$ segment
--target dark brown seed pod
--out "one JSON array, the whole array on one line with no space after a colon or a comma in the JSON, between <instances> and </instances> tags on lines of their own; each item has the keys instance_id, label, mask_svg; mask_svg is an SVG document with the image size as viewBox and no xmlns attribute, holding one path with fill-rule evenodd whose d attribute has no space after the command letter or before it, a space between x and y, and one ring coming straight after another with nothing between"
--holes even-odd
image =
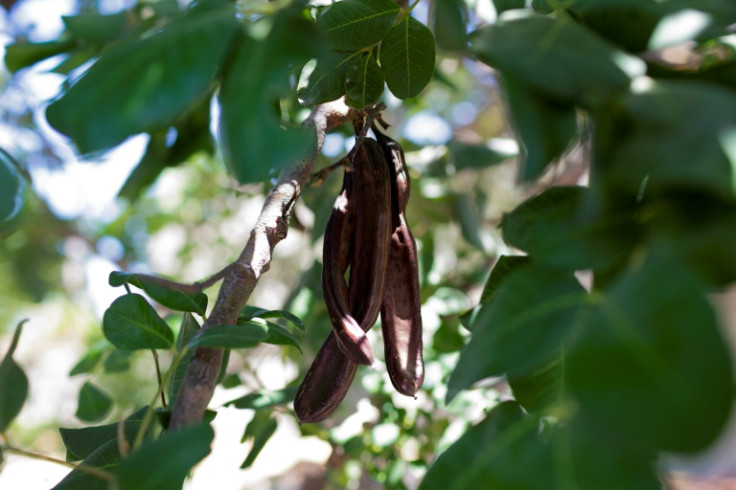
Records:
<instances>
[{"instance_id":1,"label":"dark brown seed pod","mask_svg":"<svg viewBox=\"0 0 736 490\"><path fill-rule=\"evenodd\" d=\"M346 395L357 371L357 364L349 359L339 348L335 335L331 332L318 353L297 392L294 403L294 409L300 424L318 422L326 418L335 411Z\"/></svg>"},{"instance_id":2,"label":"dark brown seed pod","mask_svg":"<svg viewBox=\"0 0 736 490\"><path fill-rule=\"evenodd\" d=\"M390 379L397 391L408 396L413 396L422 384L424 376L421 307L419 292L418 268L416 244L405 218L405 211L410 191L410 186L402 148L397 142L381 133L374 126L374 131L388 161L391 180L392 208L392 230L387 271L381 312L382 330L384 339L385 359Z\"/></svg>"},{"instance_id":3,"label":"dark brown seed pod","mask_svg":"<svg viewBox=\"0 0 736 490\"><path fill-rule=\"evenodd\" d=\"M354 182L353 173L346 172L344 176L343 187L336 201L325 229L323 251L322 290L335 335L335 339L342 350L357 363L371 365L374 360L373 353L365 333L351 314L348 301L348 287L344 277L350 263L354 226L355 205L354 200Z\"/></svg>"},{"instance_id":4,"label":"dark brown seed pod","mask_svg":"<svg viewBox=\"0 0 736 490\"><path fill-rule=\"evenodd\" d=\"M382 302L392 225L391 208L391 188L389 168L383 151L376 141L370 138L365 138L360 149L356 153L354 162L356 215L352 258L350 266L349 297L352 316L358 320L362 329L367 330L374 324L378 316Z\"/></svg>"},{"instance_id":5,"label":"dark brown seed pod","mask_svg":"<svg viewBox=\"0 0 736 490\"><path fill-rule=\"evenodd\" d=\"M328 253L337 260L335 268L330 270L327 281L340 286L330 290L343 294L339 288L345 285L343 277L350 266L351 288L360 304L357 308L351 296L349 302L351 314L365 331L372 327L377 317L381 302L374 297L382 298L391 228L390 199L390 187L388 165L381 150L373 140L365 139L362 147L357 150L353 164L356 172L346 175L347 180L355 177L355 181L344 184L345 200L338 199L335 210L343 207L338 202L346 202L345 213L336 215L334 209L330 219L336 221L328 229L332 233L329 244L326 230L324 267L328 265ZM346 395L356 373L357 365L345 352L333 332L326 339L299 388L294 403L295 412L301 423L319 422L335 411ZM372 271L362 265L356 265L356 260L375 260L380 271ZM359 291L368 293L358 295L357 283L352 277L358 273L367 285ZM361 253L344 254L348 242L354 247L361 246ZM355 218L355 223L351 222L352 216L359 211L359 216L366 214L370 215L368 219ZM352 186L362 186L359 196ZM379 247L368 243L379 241ZM326 283L323 268L323 288ZM375 295L372 300L366 299L371 294ZM357 226L363 227L359 232ZM377 280L379 284L370 283Z\"/></svg>"}]
</instances>

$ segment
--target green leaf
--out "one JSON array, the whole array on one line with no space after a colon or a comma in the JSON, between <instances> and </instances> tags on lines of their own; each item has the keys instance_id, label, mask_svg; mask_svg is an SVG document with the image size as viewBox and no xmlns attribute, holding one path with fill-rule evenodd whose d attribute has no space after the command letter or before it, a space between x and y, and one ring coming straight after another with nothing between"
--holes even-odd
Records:
<instances>
[{"instance_id":1,"label":"green leaf","mask_svg":"<svg viewBox=\"0 0 736 490\"><path fill-rule=\"evenodd\" d=\"M484 27L471 34L471 51L483 62L499 70L505 76L524 81L529 87L548 98L567 103L582 102L586 105L594 105L611 94L627 87L633 77L644 73L645 67L641 61L618 50L583 27L571 21L535 15L531 15Z\"/></svg>"},{"instance_id":2,"label":"green leaf","mask_svg":"<svg viewBox=\"0 0 736 490\"><path fill-rule=\"evenodd\" d=\"M241 469L247 468L251 466L260 452L277 428L277 421L271 417L270 411L257 411L252 419L246 427L241 442L245 442L252 439L252 446L246 458L242 464Z\"/></svg>"},{"instance_id":3,"label":"green leaf","mask_svg":"<svg viewBox=\"0 0 736 490\"><path fill-rule=\"evenodd\" d=\"M113 402L109 395L87 380L82 387L79 393L78 400L78 407L75 416L83 421L92 422L102 419L108 414L112 407Z\"/></svg>"},{"instance_id":4,"label":"green leaf","mask_svg":"<svg viewBox=\"0 0 736 490\"><path fill-rule=\"evenodd\" d=\"M113 46L64 94L47 108L46 115L49 122L55 129L71 138L82 153L105 150L117 145L130 135L168 128L208 93L221 61L226 54L238 27L232 3L224 1L212 0L198 3L184 15L170 22L153 35L140 39L132 39Z\"/></svg>"},{"instance_id":5,"label":"green leaf","mask_svg":"<svg viewBox=\"0 0 736 490\"><path fill-rule=\"evenodd\" d=\"M9 348L0 365L0 432L4 432L15 418L20 412L28 394L28 381L27 377L21 368L14 360L12 356L17 346L22 330L23 325L27 320L23 320L17 325Z\"/></svg>"},{"instance_id":6,"label":"green leaf","mask_svg":"<svg viewBox=\"0 0 736 490\"><path fill-rule=\"evenodd\" d=\"M120 490L180 490L189 471L210 453L210 445L214 437L214 433L211 427L205 422L179 430L165 433L158 440L146 442L122 460L116 469Z\"/></svg>"},{"instance_id":7,"label":"green leaf","mask_svg":"<svg viewBox=\"0 0 736 490\"><path fill-rule=\"evenodd\" d=\"M468 18L467 7L463 0L437 0L434 5L434 34L438 47L444 50L461 52L466 51L468 46L467 25Z\"/></svg>"},{"instance_id":8,"label":"green leaf","mask_svg":"<svg viewBox=\"0 0 736 490\"><path fill-rule=\"evenodd\" d=\"M143 290L153 299L164 306L177 311L195 312L201 315L205 313L208 301L207 296L201 292L192 293L190 294L180 290L169 288L162 284L153 277L147 276L143 274L138 274L113 271L109 277L109 284L115 287L127 283L137 287Z\"/></svg>"},{"instance_id":9,"label":"green leaf","mask_svg":"<svg viewBox=\"0 0 736 490\"><path fill-rule=\"evenodd\" d=\"M69 376L91 372L98 364L104 353L108 350L109 346L108 342L100 341L90 348L69 372Z\"/></svg>"},{"instance_id":10,"label":"green leaf","mask_svg":"<svg viewBox=\"0 0 736 490\"><path fill-rule=\"evenodd\" d=\"M581 22L602 36L630 52L635 53L641 52L647 49L649 38L667 7L661 3L654 0L577 0L571 10ZM694 3L690 8L697 7Z\"/></svg>"},{"instance_id":11,"label":"green leaf","mask_svg":"<svg viewBox=\"0 0 736 490\"><path fill-rule=\"evenodd\" d=\"M233 55L233 62L225 76L219 95L219 101L221 109L219 125L224 158L234 176L242 183L263 180L275 174L285 165L309 153L315 142L314 130L285 124L274 108L274 102L293 91L288 81L292 73L291 67L299 67L320 52L321 46L315 27L303 17L300 10L295 7L279 10L274 19L267 37L259 40L248 38L241 40L235 48Z\"/></svg>"},{"instance_id":12,"label":"green leaf","mask_svg":"<svg viewBox=\"0 0 736 490\"><path fill-rule=\"evenodd\" d=\"M345 93L345 78L348 66L352 64L353 60L357 59L363 54L359 51L351 53L342 53L331 51L325 51L315 59L306 64L301 74L297 92L300 102L304 105L310 106L338 99Z\"/></svg>"},{"instance_id":13,"label":"green leaf","mask_svg":"<svg viewBox=\"0 0 736 490\"><path fill-rule=\"evenodd\" d=\"M494 299L501 286L508 277L513 273L529 265L531 261L529 256L502 256L499 257L490 274L484 286L481 296L480 303L487 303Z\"/></svg>"},{"instance_id":14,"label":"green leaf","mask_svg":"<svg viewBox=\"0 0 736 490\"><path fill-rule=\"evenodd\" d=\"M265 340L268 336L268 329L265 325L254 322L249 322L245 325L217 325L201 331L189 341L188 346L191 349L198 347L210 347L231 349L244 348L250 348L254 347Z\"/></svg>"},{"instance_id":15,"label":"green leaf","mask_svg":"<svg viewBox=\"0 0 736 490\"><path fill-rule=\"evenodd\" d=\"M552 187L524 202L503 218L502 224L504 240L512 246L526 251L538 261L552 266L575 270L590 268L601 268L620 262L636 244L638 230L635 224L635 209L621 208L616 215L595 216L591 205L593 194L587 187Z\"/></svg>"},{"instance_id":16,"label":"green leaf","mask_svg":"<svg viewBox=\"0 0 736 490\"><path fill-rule=\"evenodd\" d=\"M733 371L728 348L722 337L716 317L699 284L692 274L676 261L653 257L638 270L631 271L618 280L596 306L587 328L569 355L566 368L570 389L585 411L612 430L655 450L682 452L692 452L705 448L720 433L728 419L733 399Z\"/></svg>"},{"instance_id":17,"label":"green leaf","mask_svg":"<svg viewBox=\"0 0 736 490\"><path fill-rule=\"evenodd\" d=\"M451 400L460 391L485 378L506 373L510 378L531 374L557 358L569 344L584 317L581 308L586 293L572 274L532 264L514 273L504 281L494 300L483 305L474 324L470 341L463 350L448 383L447 401Z\"/></svg>"},{"instance_id":18,"label":"green leaf","mask_svg":"<svg viewBox=\"0 0 736 490\"><path fill-rule=\"evenodd\" d=\"M56 55L64 53L76 47L77 41L73 39L60 40L38 43L31 43L23 41L8 45L5 49L5 66L11 73L32 65L38 62Z\"/></svg>"},{"instance_id":19,"label":"green leaf","mask_svg":"<svg viewBox=\"0 0 736 490\"><path fill-rule=\"evenodd\" d=\"M668 193L685 191L701 193L728 200L734 197L733 167L736 132L732 117L736 110L736 96L732 91L704 82L657 81L642 89L623 96L617 105L617 111L610 113L595 134L596 158L601 169L600 182L611 189L647 198Z\"/></svg>"},{"instance_id":20,"label":"green leaf","mask_svg":"<svg viewBox=\"0 0 736 490\"><path fill-rule=\"evenodd\" d=\"M489 167L503 162L507 160L518 156L518 147L514 141L510 139L500 138L493 138L482 144L472 144L466 143L456 140L452 140L447 143L447 148L450 153L455 170L474 169L480 169Z\"/></svg>"},{"instance_id":21,"label":"green leaf","mask_svg":"<svg viewBox=\"0 0 736 490\"><path fill-rule=\"evenodd\" d=\"M438 457L421 482L418 490L457 490L487 488L532 490L554 488L550 483L550 479L554 474L552 462L546 447L536 438L537 422L533 417L525 416L518 404L514 402L503 402L492 410L483 421L467 430L457 441Z\"/></svg>"},{"instance_id":22,"label":"green leaf","mask_svg":"<svg viewBox=\"0 0 736 490\"><path fill-rule=\"evenodd\" d=\"M522 376L510 377L508 383L517 402L529 413L544 415L547 410L555 408L563 404L565 400L564 381L563 377L564 371L564 359L555 359L531 373Z\"/></svg>"},{"instance_id":23,"label":"green leaf","mask_svg":"<svg viewBox=\"0 0 736 490\"><path fill-rule=\"evenodd\" d=\"M191 358L194 354L194 350L189 350L184 356L176 367L174 373L172 374L168 389L169 404L174 407L179 392L181 383L185 376ZM185 312L182 321L176 341L176 352L180 353L185 346L191 341L201 328L199 324L191 314Z\"/></svg>"},{"instance_id":24,"label":"green leaf","mask_svg":"<svg viewBox=\"0 0 736 490\"><path fill-rule=\"evenodd\" d=\"M383 92L385 80L383 72L378 64L373 51L361 53L360 57L352 57L347 67L345 77L345 93L349 104L354 107L360 109L376 102Z\"/></svg>"},{"instance_id":25,"label":"green leaf","mask_svg":"<svg viewBox=\"0 0 736 490\"><path fill-rule=\"evenodd\" d=\"M75 469L50 490L109 490L110 486L110 482L101 478L79 470ZM117 465L121 457L119 451L117 441L113 439L108 441L99 447L82 462L83 465L98 468L104 471L112 471Z\"/></svg>"},{"instance_id":26,"label":"green leaf","mask_svg":"<svg viewBox=\"0 0 736 490\"><path fill-rule=\"evenodd\" d=\"M483 225L483 218L478 207L469 194L454 194L453 205L454 217L460 226L463 237L469 244L475 247L482 252L486 252L486 247L483 241L480 231Z\"/></svg>"},{"instance_id":27,"label":"green leaf","mask_svg":"<svg viewBox=\"0 0 736 490\"><path fill-rule=\"evenodd\" d=\"M398 15L400 8L398 4L390 0L344 0L333 4L318 17L316 23L317 27L326 38L333 49L344 51L356 51L374 45L383 39L388 34Z\"/></svg>"},{"instance_id":28,"label":"green leaf","mask_svg":"<svg viewBox=\"0 0 736 490\"><path fill-rule=\"evenodd\" d=\"M131 350L142 349L167 349L173 346L173 333L168 325L142 296L135 294L127 294L116 299L106 311L103 317L103 331L106 337L112 344L121 349Z\"/></svg>"},{"instance_id":29,"label":"green leaf","mask_svg":"<svg viewBox=\"0 0 736 490\"><path fill-rule=\"evenodd\" d=\"M271 391L267 390L263 390L246 395L229 401L224 404L226 406L233 406L239 409L261 409L268 408L289 403L293 401L297 391L297 387L291 387L281 390Z\"/></svg>"},{"instance_id":30,"label":"green leaf","mask_svg":"<svg viewBox=\"0 0 736 490\"><path fill-rule=\"evenodd\" d=\"M719 288L727 287L736 280L736 249L732 245L736 240L736 208L733 204L723 203L719 201L703 199L702 196L679 196L676 202L669 201L667 206L656 206L657 212L650 215L650 241L653 246L658 246L668 250L682 262L687 264L709 285Z\"/></svg>"},{"instance_id":31,"label":"green leaf","mask_svg":"<svg viewBox=\"0 0 736 490\"><path fill-rule=\"evenodd\" d=\"M435 332L432 338L432 347L436 352L443 353L457 352L463 348L464 344L464 338L459 329L459 320L455 317L444 317L439 327Z\"/></svg>"},{"instance_id":32,"label":"green leaf","mask_svg":"<svg viewBox=\"0 0 736 490\"><path fill-rule=\"evenodd\" d=\"M571 104L553 102L542 97L517 81L511 76L506 75L501 77L512 124L522 151L520 177L522 181L532 181L541 175L547 167L557 159L572 145L577 133L577 119L575 109Z\"/></svg>"},{"instance_id":33,"label":"green leaf","mask_svg":"<svg viewBox=\"0 0 736 490\"><path fill-rule=\"evenodd\" d=\"M223 387L227 389L231 389L242 385L242 381L238 373L231 373L226 375L223 379L221 383Z\"/></svg>"},{"instance_id":34,"label":"green leaf","mask_svg":"<svg viewBox=\"0 0 736 490\"><path fill-rule=\"evenodd\" d=\"M270 318L276 318L284 320L303 331L307 330L306 329L304 322L298 317L292 313L286 310L267 310L262 308L246 305L241 312L239 320L249 320L256 317L265 319Z\"/></svg>"},{"instance_id":35,"label":"green leaf","mask_svg":"<svg viewBox=\"0 0 736 490\"><path fill-rule=\"evenodd\" d=\"M130 359L132 355L132 351L117 349L113 349L108 354L103 364L103 370L107 373L115 373L127 371L130 367Z\"/></svg>"},{"instance_id":36,"label":"green leaf","mask_svg":"<svg viewBox=\"0 0 736 490\"><path fill-rule=\"evenodd\" d=\"M62 20L68 32L77 38L94 43L104 43L112 41L121 36L126 25L126 21L128 16L127 12L124 11L110 15L82 14L74 16L62 16Z\"/></svg>"},{"instance_id":37,"label":"green leaf","mask_svg":"<svg viewBox=\"0 0 736 490\"><path fill-rule=\"evenodd\" d=\"M9 156L2 150L0 150L0 221L8 220L17 214L22 205L22 190L21 181L15 168Z\"/></svg>"},{"instance_id":38,"label":"green leaf","mask_svg":"<svg viewBox=\"0 0 736 490\"><path fill-rule=\"evenodd\" d=\"M636 439L624 439L617 433L606 430L597 421L580 415L565 424L554 427L549 437L555 450L555 458L559 465L573 470L557 472L558 488L573 488L603 490L661 490L663 486L655 471L656 453L650 450L642 449Z\"/></svg>"},{"instance_id":39,"label":"green leaf","mask_svg":"<svg viewBox=\"0 0 736 490\"><path fill-rule=\"evenodd\" d=\"M433 35L428 28L412 17L406 16L395 24L381 44L380 51L380 60L389 89L397 98L404 99L418 95L430 81L434 70L435 58L435 44Z\"/></svg>"},{"instance_id":40,"label":"green leaf","mask_svg":"<svg viewBox=\"0 0 736 490\"><path fill-rule=\"evenodd\" d=\"M303 353L300 342L299 341L294 334L284 327L272 322L266 322L268 333L266 337L262 342L275 345L290 345L296 348L301 353Z\"/></svg>"},{"instance_id":41,"label":"green leaf","mask_svg":"<svg viewBox=\"0 0 736 490\"><path fill-rule=\"evenodd\" d=\"M548 0L531 0L531 6L534 11L541 14L548 14L554 12L553 4Z\"/></svg>"},{"instance_id":42,"label":"green leaf","mask_svg":"<svg viewBox=\"0 0 736 490\"><path fill-rule=\"evenodd\" d=\"M67 449L67 460L72 461L85 459L102 446L109 441L117 441L118 426L118 422L105 425L80 428L76 429L64 428L59 429L60 435L64 444ZM147 410L147 407L143 407L125 419L123 431L127 442L132 443L135 437Z\"/></svg>"},{"instance_id":43,"label":"green leaf","mask_svg":"<svg viewBox=\"0 0 736 490\"><path fill-rule=\"evenodd\" d=\"M525 8L526 0L492 0L497 13L500 14L505 11L513 9L521 9Z\"/></svg>"}]
</instances>

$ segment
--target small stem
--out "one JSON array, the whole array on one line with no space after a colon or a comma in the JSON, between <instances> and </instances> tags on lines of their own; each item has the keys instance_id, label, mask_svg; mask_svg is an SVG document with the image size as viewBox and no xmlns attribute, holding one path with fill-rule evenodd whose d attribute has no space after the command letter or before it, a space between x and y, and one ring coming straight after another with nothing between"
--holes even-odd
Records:
<instances>
[{"instance_id":1,"label":"small stem","mask_svg":"<svg viewBox=\"0 0 736 490\"><path fill-rule=\"evenodd\" d=\"M130 288L128 284L126 283L123 284L125 289L127 293L127 294L131 294L132 293Z\"/></svg>"},{"instance_id":2,"label":"small stem","mask_svg":"<svg viewBox=\"0 0 736 490\"><path fill-rule=\"evenodd\" d=\"M408 14L417 6L420 1L421 0L415 0L409 7L406 12Z\"/></svg>"},{"instance_id":3,"label":"small stem","mask_svg":"<svg viewBox=\"0 0 736 490\"><path fill-rule=\"evenodd\" d=\"M114 476L110 473L100 469L82 464L77 464L42 454L17 448L6 444L0 446L2 450L15 453L21 455L31 458L50 462L69 467L75 470L78 470L107 481L114 481Z\"/></svg>"},{"instance_id":4,"label":"small stem","mask_svg":"<svg viewBox=\"0 0 736 490\"><path fill-rule=\"evenodd\" d=\"M164 390L162 384L162 379L158 355L155 349L150 349L153 355L155 366L159 391L161 396L162 408L167 411L167 408Z\"/></svg>"},{"instance_id":5,"label":"small stem","mask_svg":"<svg viewBox=\"0 0 736 490\"><path fill-rule=\"evenodd\" d=\"M186 355L188 351L188 347L183 347L181 351L175 356L164 378L163 382L159 384L159 389L152 399L148 406L148 408L134 440L133 447L134 449L139 447L143 440L145 434L153 418L154 410L154 405L158 397L160 392L163 393L163 387L168 385L173 372L175 372L177 366Z\"/></svg>"}]
</instances>

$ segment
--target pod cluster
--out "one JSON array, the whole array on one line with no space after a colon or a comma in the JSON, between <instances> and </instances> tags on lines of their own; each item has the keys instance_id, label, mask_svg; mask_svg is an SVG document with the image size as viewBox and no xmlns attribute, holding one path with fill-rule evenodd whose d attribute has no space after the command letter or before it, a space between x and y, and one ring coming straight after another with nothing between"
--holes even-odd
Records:
<instances>
[{"instance_id":1,"label":"pod cluster","mask_svg":"<svg viewBox=\"0 0 736 490\"><path fill-rule=\"evenodd\" d=\"M295 411L301 423L321 421L330 415L344 398L354 378L358 364L372 365L374 358L366 333L381 315L387 371L394 387L403 395L414 396L423 382L422 333L416 244L405 217L410 190L403 150L397 142L385 135L374 126L375 140L366 136L353 155L352 171L345 171L342 188L326 226L324 238L322 284L324 297L332 325L331 332L318 353L298 390L294 404Z\"/></svg>"}]
</instances>

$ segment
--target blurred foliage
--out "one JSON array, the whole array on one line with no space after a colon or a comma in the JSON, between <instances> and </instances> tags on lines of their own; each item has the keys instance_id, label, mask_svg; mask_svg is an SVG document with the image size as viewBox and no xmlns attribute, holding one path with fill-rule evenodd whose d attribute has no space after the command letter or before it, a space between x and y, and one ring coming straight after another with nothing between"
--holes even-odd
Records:
<instances>
[{"instance_id":1,"label":"blurred foliage","mask_svg":"<svg viewBox=\"0 0 736 490\"><path fill-rule=\"evenodd\" d=\"M259 211L271 177L308 146L309 136L299 125L310 105L344 96L357 108L383 100L392 136L405 146L413 190L407 213L419 250L426 371L425 384L415 400L394 393L384 369L360 370L341 408L323 423L300 426L301 434L319 436L333 448L322 477L323 488L479 488L492 482L500 488L661 488L654 461L662 452L692 453L708 446L721 433L733 405L732 358L708 296L736 280L734 166L736 159L736 43L732 40L736 9L729 0L694 3L677 0L494 1L495 18L474 2L442 0L418 4L415 17L389 0L345 0L333 3L202 0L185 5L172 0L141 0L124 12L100 14L100 2L83 1L55 39L30 40L19 34L6 48L3 82L9 103L0 121L17 139L0 152L0 323L10 346L0 366L0 422L9 442L30 440L16 419L37 369L18 360L28 346L8 329L27 316L26 336L44 307L62 302L60 319L38 344L74 335L78 357L67 373L79 386L76 418L104 425L60 430L68 458L112 472L122 488L179 488L189 469L207 454L214 434L206 423L174 434L162 432L168 414L156 390L159 369L169 404L175 401L191 350L201 344L228 348L220 378L224 388L241 391L224 405L253 413L241 439L251 445L241 467L257 466L259 453L289 413L294 392L331 327L321 292L321 237L340 185L339 171L306 188L296 206L289 233L235 327L222 326L198 335L207 297L185 294L146 278L153 273L192 282L219 270L237 256ZM47 122L87 159L102 155L132 135L147 133L148 142L139 163L123 183L112 216L57 217L51 196L40 193L33 176L70 156ZM99 318L90 321L91 263L103 259L112 285L128 288ZM64 76L60 95L43 110L21 85L36 69ZM347 153L352 128L339 128L330 136L315 168L323 168ZM289 376L280 387L267 386L259 362L274 356ZM55 488L99 488L105 480L76 470ZM173 464L151 466L162 451ZM581 270L593 279L582 286ZM124 433L130 449L116 439Z\"/></svg>"}]
</instances>

